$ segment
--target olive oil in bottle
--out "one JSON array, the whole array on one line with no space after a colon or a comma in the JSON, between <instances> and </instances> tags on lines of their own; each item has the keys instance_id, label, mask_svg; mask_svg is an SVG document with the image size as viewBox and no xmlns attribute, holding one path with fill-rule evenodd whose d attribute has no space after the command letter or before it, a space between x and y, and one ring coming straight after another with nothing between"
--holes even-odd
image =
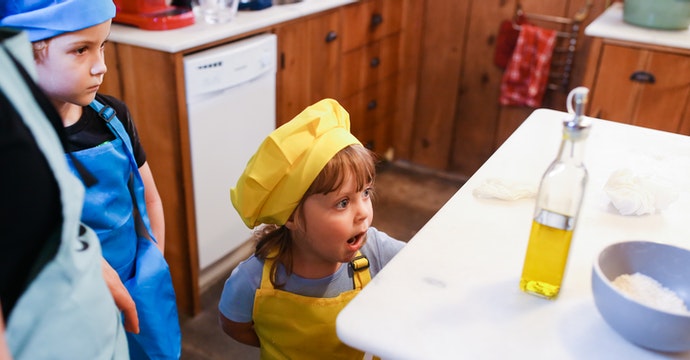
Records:
<instances>
[{"instance_id":1,"label":"olive oil in bottle","mask_svg":"<svg viewBox=\"0 0 690 360\"><path fill-rule=\"evenodd\" d=\"M557 158L551 163L542 178L536 200L535 210L519 287L525 292L552 300L558 296L565 272L571 241L584 194L588 175L583 163L584 143L589 131L589 124L583 116L584 106L587 102L588 88L578 87L568 95L568 110L575 115L563 123L563 136ZM574 99L575 109L573 111L571 103Z\"/></svg>"}]
</instances>

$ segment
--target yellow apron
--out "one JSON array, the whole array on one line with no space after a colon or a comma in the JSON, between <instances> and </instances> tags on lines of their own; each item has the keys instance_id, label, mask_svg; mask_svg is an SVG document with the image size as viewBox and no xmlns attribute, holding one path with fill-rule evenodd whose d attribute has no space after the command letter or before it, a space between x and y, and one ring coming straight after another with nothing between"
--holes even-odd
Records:
<instances>
[{"instance_id":1,"label":"yellow apron","mask_svg":"<svg viewBox=\"0 0 690 360\"><path fill-rule=\"evenodd\" d=\"M274 288L270 280L270 270L274 259L266 259L263 269L261 284L256 293L253 311L254 328L261 342L261 359L363 359L364 353L346 345L339 340L336 334L335 324L337 315L345 306L371 279L367 259L358 252L356 258L351 263L354 269L354 289L344 292L334 298L320 298L303 296Z\"/></svg>"}]
</instances>

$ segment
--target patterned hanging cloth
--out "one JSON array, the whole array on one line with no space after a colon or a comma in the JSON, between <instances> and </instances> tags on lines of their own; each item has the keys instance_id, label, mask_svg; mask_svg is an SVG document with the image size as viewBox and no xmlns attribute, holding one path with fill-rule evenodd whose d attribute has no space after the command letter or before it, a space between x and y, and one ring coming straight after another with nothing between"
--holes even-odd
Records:
<instances>
[{"instance_id":1,"label":"patterned hanging cloth","mask_svg":"<svg viewBox=\"0 0 690 360\"><path fill-rule=\"evenodd\" d=\"M508 105L537 107L541 106L549 74L551 61L556 41L557 31L543 28L528 24L523 24L513 54L506 70L503 75L499 101L501 105Z\"/></svg>"}]
</instances>

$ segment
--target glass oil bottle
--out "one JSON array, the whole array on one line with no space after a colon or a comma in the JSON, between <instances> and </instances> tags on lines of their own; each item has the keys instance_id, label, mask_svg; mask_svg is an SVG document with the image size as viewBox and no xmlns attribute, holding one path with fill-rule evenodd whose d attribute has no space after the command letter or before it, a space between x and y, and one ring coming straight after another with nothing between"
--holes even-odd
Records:
<instances>
[{"instance_id":1,"label":"glass oil bottle","mask_svg":"<svg viewBox=\"0 0 690 360\"><path fill-rule=\"evenodd\" d=\"M569 253L571 241L584 195L588 174L583 162L584 144L589 132L589 123L583 116L584 108L587 102L589 90L583 86L572 90L567 97L567 106L570 117L563 122L563 135L558 155L543 175L537 196L532 225L519 287L525 292L552 300L558 296L562 282ZM573 101L575 105L574 111L572 105Z\"/></svg>"}]
</instances>

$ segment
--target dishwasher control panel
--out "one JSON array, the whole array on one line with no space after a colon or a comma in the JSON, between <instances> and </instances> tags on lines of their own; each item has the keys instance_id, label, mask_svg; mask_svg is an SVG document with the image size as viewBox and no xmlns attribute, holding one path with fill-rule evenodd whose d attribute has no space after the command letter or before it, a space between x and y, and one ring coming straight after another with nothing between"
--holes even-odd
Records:
<instances>
[{"instance_id":1,"label":"dishwasher control panel","mask_svg":"<svg viewBox=\"0 0 690 360\"><path fill-rule=\"evenodd\" d=\"M275 72L277 60L275 55L276 37L272 34L262 34L220 46L184 57L185 84L187 96L189 98L233 87L259 77L268 72Z\"/></svg>"}]
</instances>

